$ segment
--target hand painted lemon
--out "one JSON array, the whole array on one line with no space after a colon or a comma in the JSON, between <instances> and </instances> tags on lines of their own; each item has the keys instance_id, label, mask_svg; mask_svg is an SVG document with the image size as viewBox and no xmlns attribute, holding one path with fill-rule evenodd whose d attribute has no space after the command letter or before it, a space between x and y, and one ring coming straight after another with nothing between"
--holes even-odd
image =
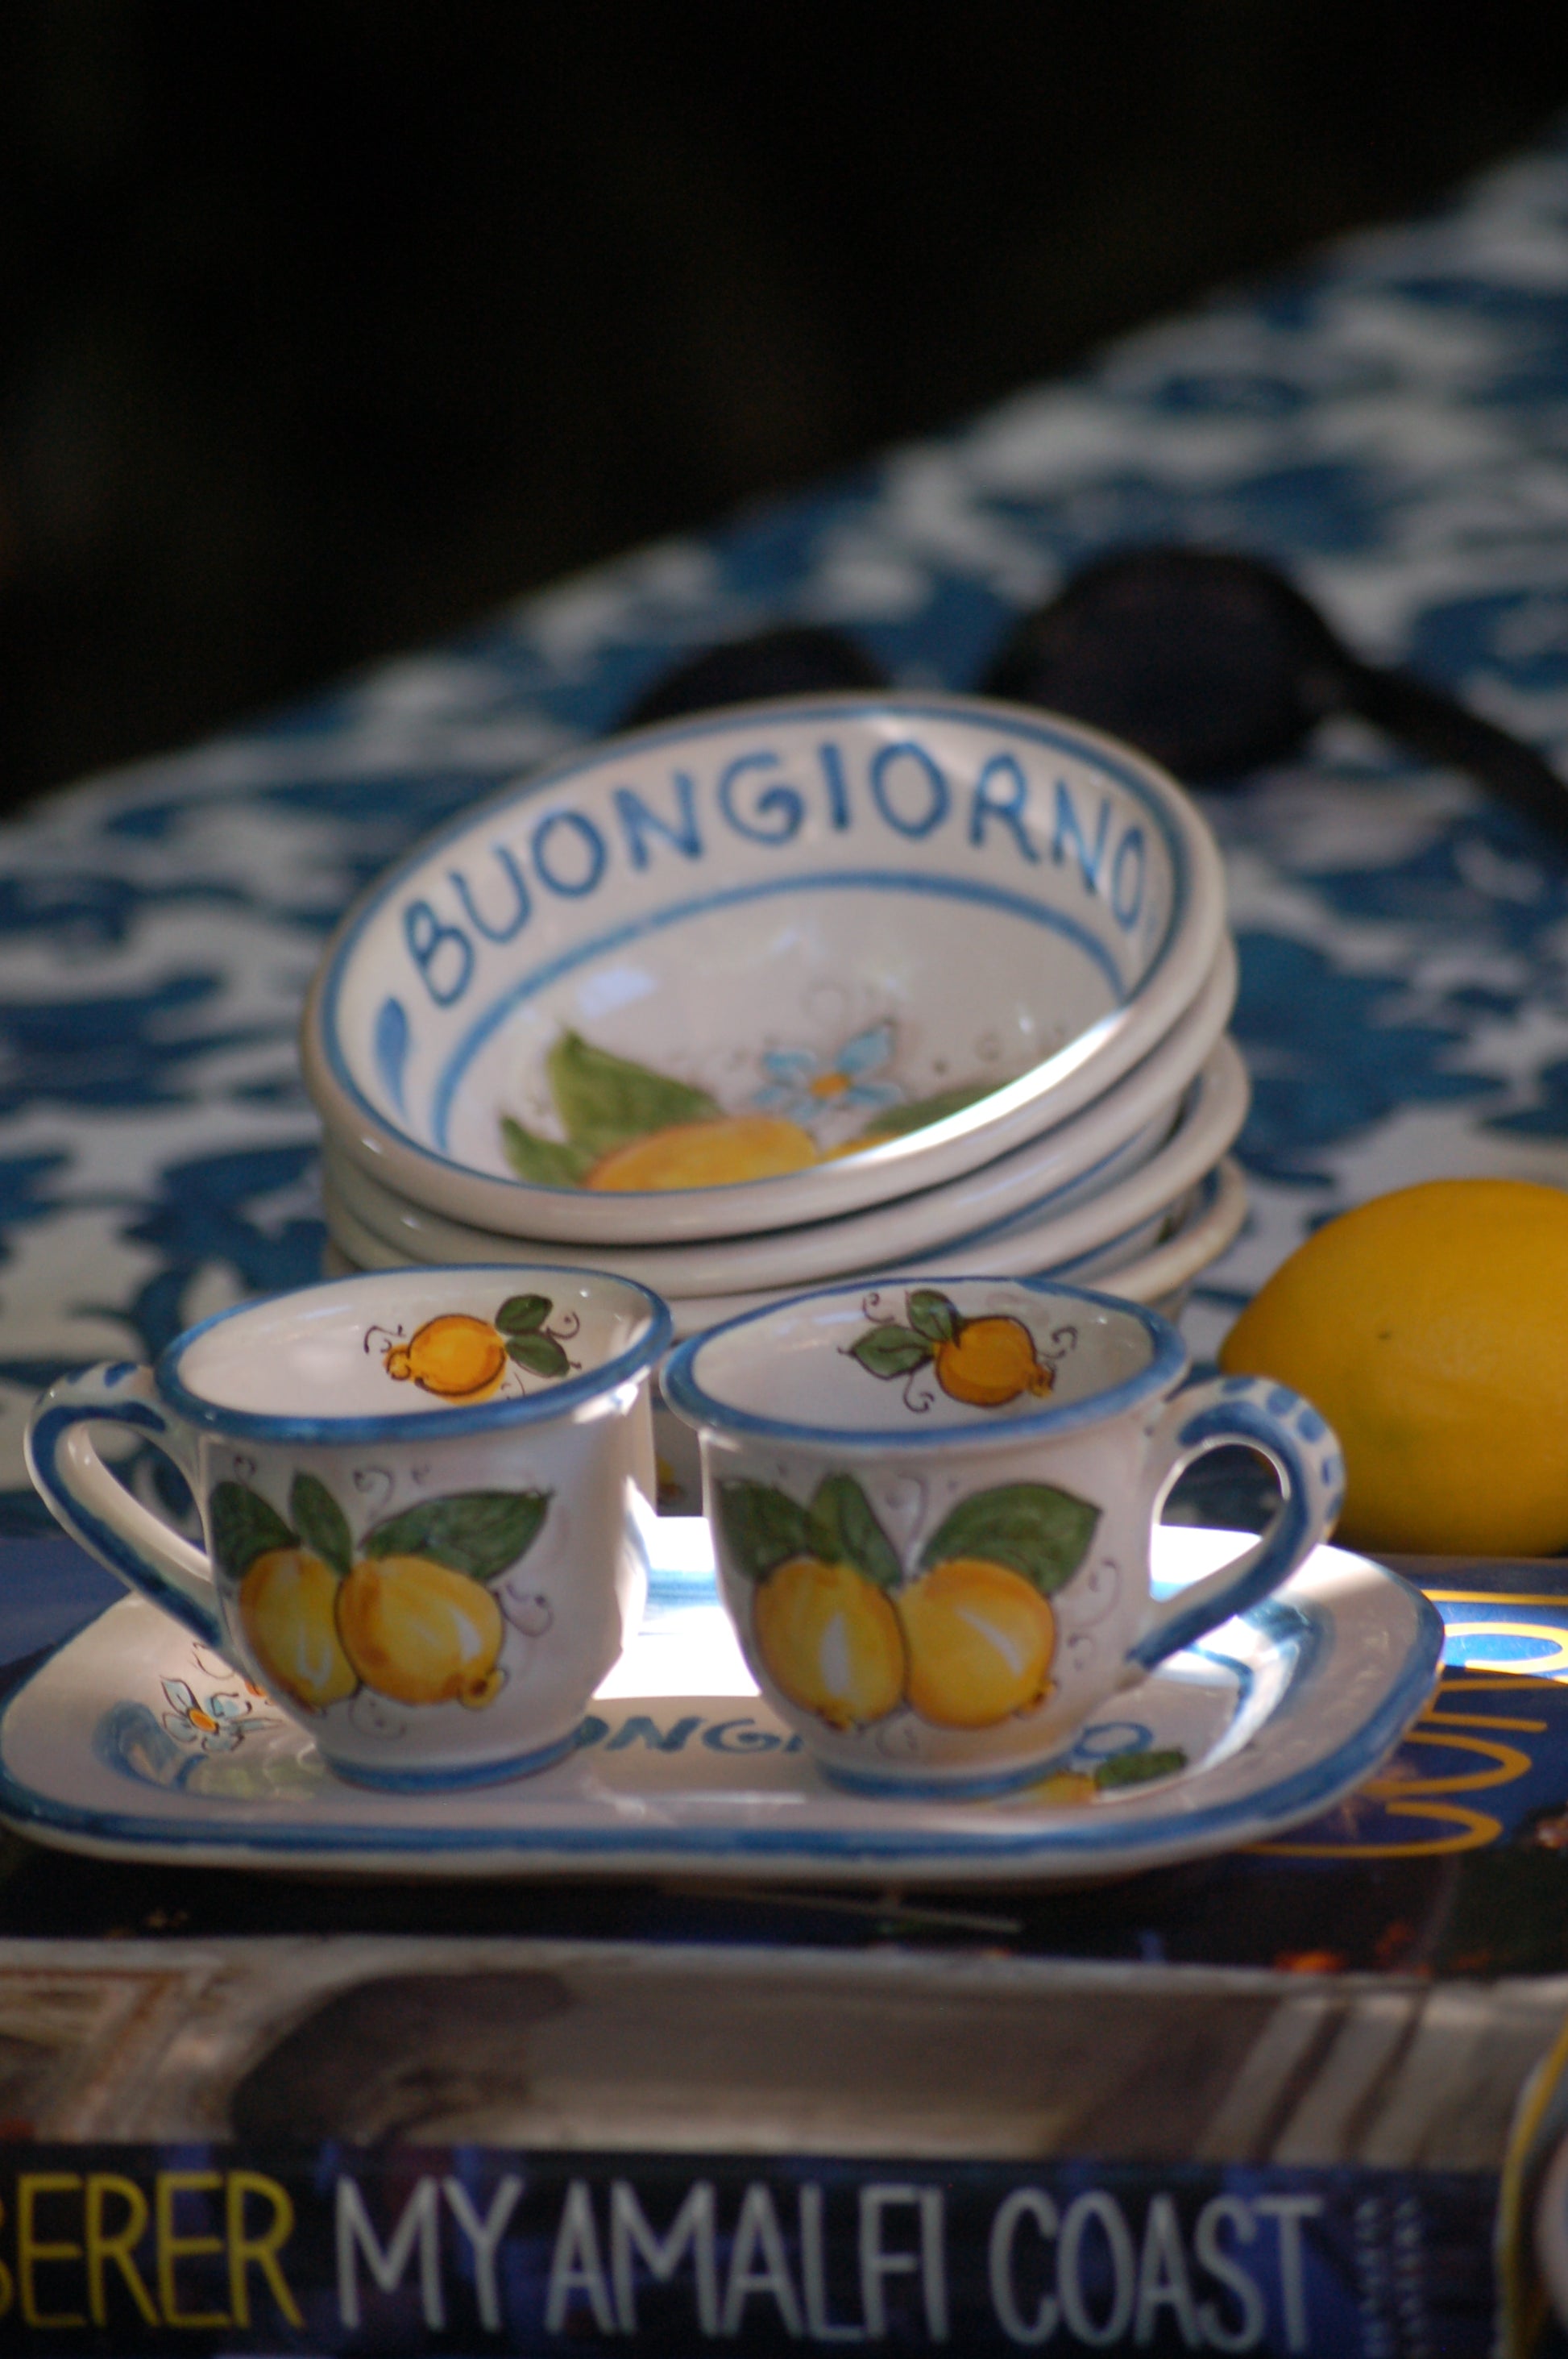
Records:
<instances>
[{"instance_id":1,"label":"hand painted lemon","mask_svg":"<svg viewBox=\"0 0 1568 2359\"><path fill-rule=\"evenodd\" d=\"M777 1116L739 1114L678 1124L649 1133L603 1155L588 1173L585 1184L590 1189L611 1190L666 1190L728 1185L784 1174L809 1167L819 1159L816 1145L803 1126Z\"/></svg>"},{"instance_id":2,"label":"hand painted lemon","mask_svg":"<svg viewBox=\"0 0 1568 2359\"><path fill-rule=\"evenodd\" d=\"M355 1692L360 1680L341 1645L334 1616L339 1581L330 1566L315 1552L300 1546L269 1549L253 1560L240 1587L238 1607L241 1625L268 1684L283 1690L309 1709L319 1710Z\"/></svg>"},{"instance_id":3,"label":"hand painted lemon","mask_svg":"<svg viewBox=\"0 0 1568 2359\"><path fill-rule=\"evenodd\" d=\"M965 1729L986 1728L1032 1706L1045 1691L1055 1643L1054 1615L1047 1600L1013 1570L980 1558L952 1558L939 1563L895 1597L908 1658L907 1701L921 1717L939 1726Z\"/></svg>"},{"instance_id":4,"label":"hand painted lemon","mask_svg":"<svg viewBox=\"0 0 1568 2359\"><path fill-rule=\"evenodd\" d=\"M763 1661L781 1691L794 1702L840 1728L863 1725L886 1716L900 1701L904 1678L904 1647L898 1619L883 1593L850 1566L801 1555L779 1564L760 1586L753 1601L753 1629Z\"/></svg>"},{"instance_id":5,"label":"hand painted lemon","mask_svg":"<svg viewBox=\"0 0 1568 2359\"><path fill-rule=\"evenodd\" d=\"M1301 1392L1326 1416L1343 1444L1347 1477L1341 1533L1355 1545L1426 1552L1554 1554L1568 1543L1568 1191L1516 1180L1433 1180L1376 1199L1318 1229L1275 1273L1234 1325L1218 1355L1227 1372L1275 1377Z\"/></svg>"},{"instance_id":6,"label":"hand painted lemon","mask_svg":"<svg viewBox=\"0 0 1568 2359\"><path fill-rule=\"evenodd\" d=\"M932 1355L938 1384L951 1397L970 1405L991 1407L1003 1405L1025 1392L1042 1397L1053 1390L1054 1370L1040 1361L1033 1335L1022 1321L1005 1314L967 1320L955 1336L937 1343Z\"/></svg>"},{"instance_id":7,"label":"hand painted lemon","mask_svg":"<svg viewBox=\"0 0 1568 2359\"><path fill-rule=\"evenodd\" d=\"M492 1323L468 1314L448 1312L425 1322L406 1343L395 1342L385 1350L383 1364L388 1375L397 1381L412 1380L423 1389L451 1401L469 1403L485 1400L499 1389L509 1364L505 1339Z\"/></svg>"},{"instance_id":8,"label":"hand painted lemon","mask_svg":"<svg viewBox=\"0 0 1568 2359\"><path fill-rule=\"evenodd\" d=\"M502 1613L492 1594L480 1582L421 1556L361 1558L339 1587L336 1625L348 1658L365 1684L399 1701L416 1705L455 1701L476 1710L492 1702L503 1680L496 1666L505 1631Z\"/></svg>"}]
</instances>

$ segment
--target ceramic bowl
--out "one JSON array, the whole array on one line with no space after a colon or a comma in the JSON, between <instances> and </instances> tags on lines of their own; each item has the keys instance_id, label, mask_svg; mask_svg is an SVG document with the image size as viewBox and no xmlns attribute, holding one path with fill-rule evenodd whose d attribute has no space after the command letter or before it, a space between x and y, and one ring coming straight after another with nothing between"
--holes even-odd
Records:
<instances>
[{"instance_id":1,"label":"ceramic bowl","mask_svg":"<svg viewBox=\"0 0 1568 2359\"><path fill-rule=\"evenodd\" d=\"M1237 958L1227 938L1209 981L1164 1041L1130 1073L1077 1115L976 1172L882 1206L769 1235L646 1247L605 1245L596 1250L600 1265L669 1295L739 1291L752 1287L804 1284L940 1248L952 1238L1016 1214L1037 1220L1066 1210L1141 1168L1169 1137L1181 1113L1189 1083L1214 1049L1234 1000ZM569 1261L578 1248L500 1237L412 1203L355 1163L330 1137L324 1142L323 1167L335 1202L415 1262L446 1263L506 1256Z\"/></svg>"},{"instance_id":2,"label":"ceramic bowl","mask_svg":"<svg viewBox=\"0 0 1568 2359\"><path fill-rule=\"evenodd\" d=\"M1249 1095L1245 1066L1228 1039L1220 1041L1192 1089L1181 1119L1166 1142L1139 1168L1065 1210L1048 1201L1043 1212L1021 1214L995 1223L977 1223L936 1247L944 1267L1027 1276L1125 1239L1127 1259L1151 1244L1187 1191L1228 1149L1244 1122ZM665 1292L679 1336L690 1335L742 1312L777 1302L797 1289L784 1283L713 1294ZM395 1267L416 1258L400 1241L381 1235L347 1206L328 1177L322 1191L330 1233L352 1260L361 1266ZM868 1279L896 1264L889 1254L848 1275L853 1280Z\"/></svg>"},{"instance_id":3,"label":"ceramic bowl","mask_svg":"<svg viewBox=\"0 0 1568 2359\"><path fill-rule=\"evenodd\" d=\"M1152 1052L1210 979L1224 933L1223 872L1208 828L1178 786L1138 755L1076 724L977 699L893 695L793 700L638 733L531 777L433 837L370 890L336 932L311 990L301 1042L306 1082L338 1147L414 1203L498 1234L642 1245L748 1234L834 1217L953 1180L1076 1114Z\"/></svg>"}]
</instances>

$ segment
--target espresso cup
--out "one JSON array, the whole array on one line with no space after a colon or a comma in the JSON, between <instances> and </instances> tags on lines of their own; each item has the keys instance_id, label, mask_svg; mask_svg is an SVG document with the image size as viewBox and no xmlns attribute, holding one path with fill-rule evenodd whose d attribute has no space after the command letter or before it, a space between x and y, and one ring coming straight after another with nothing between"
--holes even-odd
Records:
<instances>
[{"instance_id":1,"label":"espresso cup","mask_svg":"<svg viewBox=\"0 0 1568 2359\"><path fill-rule=\"evenodd\" d=\"M483 1782L543 1767L570 1748L586 1703L640 1623L647 1586L639 1481L652 1469L646 1376L671 1336L666 1306L641 1285L589 1270L504 1265L357 1275L242 1306L200 1324L170 1344L154 1367L109 1364L56 1384L35 1407L27 1441L32 1478L57 1518L86 1549L228 1660L312 1734L325 1761L348 1778L401 1791ZM94 1448L93 1429L112 1424L166 1452L188 1480L201 1518L202 1546L194 1546L128 1492Z\"/></svg>"},{"instance_id":2,"label":"espresso cup","mask_svg":"<svg viewBox=\"0 0 1568 2359\"><path fill-rule=\"evenodd\" d=\"M1183 1387L1189 1359L1175 1329L1143 1307L1045 1279L919 1278L833 1287L736 1320L681 1345L662 1372L665 1400L700 1434L705 1500L725 1601L757 1685L834 1780L854 1789L905 1795L1000 1792L1042 1777L1097 1707L1283 1582L1328 1529L1342 1498L1343 1456L1319 1412L1281 1385L1235 1376ZM1150 1582L1151 1533L1163 1496L1192 1459L1223 1443L1245 1443L1273 1462L1284 1496L1268 1533L1235 1562L1173 1596L1154 1601Z\"/></svg>"}]
</instances>

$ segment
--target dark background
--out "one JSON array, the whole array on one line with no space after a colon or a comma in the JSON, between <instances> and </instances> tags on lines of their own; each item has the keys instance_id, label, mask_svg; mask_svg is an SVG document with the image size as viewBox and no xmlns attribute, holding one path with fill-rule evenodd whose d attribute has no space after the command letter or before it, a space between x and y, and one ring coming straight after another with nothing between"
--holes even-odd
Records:
<instances>
[{"instance_id":1,"label":"dark background","mask_svg":"<svg viewBox=\"0 0 1568 2359\"><path fill-rule=\"evenodd\" d=\"M0 802L197 733L372 656L459 626L488 605L631 544L807 480L1070 364L1098 341L1346 227L1408 212L1534 135L1568 104L1568 5L1422 7L1404 0L1167 0L1167 5L843 7L831 21L795 6L508 5L493 0L7 0L0 40Z\"/></svg>"}]
</instances>

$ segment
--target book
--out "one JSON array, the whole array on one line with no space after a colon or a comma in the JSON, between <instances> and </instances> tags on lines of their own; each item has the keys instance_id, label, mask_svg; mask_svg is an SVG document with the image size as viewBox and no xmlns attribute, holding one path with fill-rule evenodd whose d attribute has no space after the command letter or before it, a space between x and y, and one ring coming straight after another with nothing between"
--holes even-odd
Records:
<instances>
[{"instance_id":1,"label":"book","mask_svg":"<svg viewBox=\"0 0 1568 2359\"><path fill-rule=\"evenodd\" d=\"M1390 1974L1328 1977L900 1951L428 1938L7 1944L0 1948L0 2351L683 2351L869 2343L886 2349L1487 2353L1494 2330L1493 2220L1517 2094L1561 2034L1568 1981L1529 1976L1480 1990Z\"/></svg>"},{"instance_id":2,"label":"book","mask_svg":"<svg viewBox=\"0 0 1568 2359\"><path fill-rule=\"evenodd\" d=\"M1442 1686L1383 1774L1325 1818L1262 1849L1087 1889L788 1891L763 1884L351 1885L72 1858L12 1837L0 1862L0 2352L699 2351L702 2347L1316 2352L1556 2358L1551 2212L1568 2109L1568 1583L1555 1566L1411 1565L1450 1626ZM119 1591L61 1541L10 1544L0 1684L15 1681Z\"/></svg>"}]
</instances>

